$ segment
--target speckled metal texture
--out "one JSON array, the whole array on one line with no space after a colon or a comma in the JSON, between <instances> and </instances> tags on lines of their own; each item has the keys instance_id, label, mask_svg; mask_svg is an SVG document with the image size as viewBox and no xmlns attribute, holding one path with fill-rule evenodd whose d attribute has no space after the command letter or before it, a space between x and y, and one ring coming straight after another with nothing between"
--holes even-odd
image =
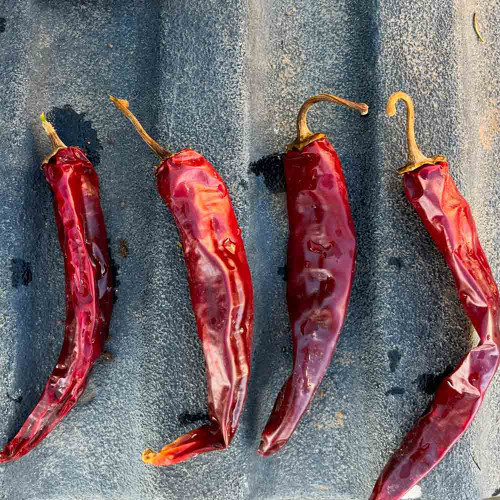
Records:
<instances>
[{"instance_id":1,"label":"speckled metal texture","mask_svg":"<svg viewBox=\"0 0 500 500\"><path fill-rule=\"evenodd\" d=\"M366 499L387 458L431 400L437 381L477 342L458 300L451 274L404 195L396 168L405 164L404 113L390 120L383 115L386 99L394 90L406 90L416 101L417 139L424 153L447 155L455 181L471 206L492 271L500 280L500 172L499 165L500 97L500 3L483 1L328 0L193 0L188 1L1 0L0 9L0 444L14 435L39 397L62 344L64 313L64 277L49 188L39 166L49 147L37 117L45 110L65 142L86 149L100 176L102 204L117 272L117 295L108 347L116 359L97 364L83 400L35 451L16 462L0 467L0 499L77 500L126 499ZM254 280L256 313L253 373L247 406L236 438L228 451L208 454L166 470L144 466L139 456L144 447L158 448L204 421L207 409L203 358L189 301L186 274L173 219L157 194L153 174L154 157L107 98L110 93L130 100L132 109L155 138L174 150L192 146L213 163L227 183L243 232ZM313 404L286 448L268 460L256 455L260 433L291 366L291 343L283 281L287 234L286 202L279 154L295 135L294 120L301 102L321 90L370 104L367 117L325 103L311 111L311 129L325 132L336 148L344 167L358 240L358 263L348 316L336 353ZM500 378L494 381L473 426L413 495L424 500L476 500L500 493ZM486 43L479 42L471 21L475 10Z\"/></svg>"}]
</instances>

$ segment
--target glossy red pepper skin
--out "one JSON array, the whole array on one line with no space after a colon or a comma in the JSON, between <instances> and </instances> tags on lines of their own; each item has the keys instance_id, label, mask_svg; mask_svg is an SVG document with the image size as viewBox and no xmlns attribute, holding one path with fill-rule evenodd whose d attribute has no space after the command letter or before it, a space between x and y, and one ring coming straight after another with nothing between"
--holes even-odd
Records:
<instances>
[{"instance_id":1,"label":"glossy red pepper skin","mask_svg":"<svg viewBox=\"0 0 500 500\"><path fill-rule=\"evenodd\" d=\"M499 321L499 292L479 239L469 205L459 192L449 173L448 165L445 161L434 164L426 165L404 174L404 186L406 195L423 221L426 228L443 255L454 276L461 303L480 338L480 343L466 355L452 375L445 378L440 385L430 409L414 426L390 460L377 481L370 500L398 500L436 466L469 426L481 405L486 391L498 367L500 342Z\"/></svg>"},{"instance_id":2,"label":"glossy red pepper skin","mask_svg":"<svg viewBox=\"0 0 500 500\"><path fill-rule=\"evenodd\" d=\"M328 367L336 347L346 314L355 270L356 252L356 237L342 168L336 152L327 139L319 139L310 143L300 151L291 151L285 155L284 162L287 190L287 205L289 221L287 301L293 339L293 370L278 396L270 417L265 427L258 452L265 456L270 456L282 448L290 438L311 401Z\"/></svg>"},{"instance_id":3,"label":"glossy red pepper skin","mask_svg":"<svg viewBox=\"0 0 500 500\"><path fill-rule=\"evenodd\" d=\"M253 330L253 291L250 272L241 234L225 184L213 167L202 155L190 149L184 149L163 161L157 171L157 185L160 194L172 213L178 228L187 269L191 300L205 357L208 388L208 406L211 423L185 434L156 454L150 450L143 452L143 461L155 465L173 465L205 452L227 448L231 442L236 431L246 398L250 373Z\"/></svg>"},{"instance_id":4,"label":"glossy red pepper skin","mask_svg":"<svg viewBox=\"0 0 500 500\"><path fill-rule=\"evenodd\" d=\"M75 405L85 388L93 365L103 351L104 342L108 334L113 298L111 267L103 215L99 198L99 185L97 175L92 165L81 151L75 147L60 148L42 167L53 194L55 215L60 243L64 258L66 283L66 320L64 341L58 361L38 402L20 430L0 453L0 463L17 460L38 445Z\"/></svg>"}]
</instances>

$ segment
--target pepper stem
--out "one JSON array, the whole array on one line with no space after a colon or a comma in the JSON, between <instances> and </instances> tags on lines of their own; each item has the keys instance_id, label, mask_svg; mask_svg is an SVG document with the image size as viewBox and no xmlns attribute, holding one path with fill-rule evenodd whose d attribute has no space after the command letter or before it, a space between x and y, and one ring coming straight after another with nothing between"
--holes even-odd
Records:
<instances>
[{"instance_id":1,"label":"pepper stem","mask_svg":"<svg viewBox=\"0 0 500 500\"><path fill-rule=\"evenodd\" d=\"M51 153L44 159L42 165L48 162L52 156L54 156L59 150L67 147L62 141L55 130L53 126L46 120L45 113L41 113L40 117L44 130L48 137L51 143L53 149Z\"/></svg>"},{"instance_id":2,"label":"pepper stem","mask_svg":"<svg viewBox=\"0 0 500 500\"><path fill-rule=\"evenodd\" d=\"M441 161L445 161L445 157L441 156L427 157L421 152L416 143L414 127L415 118L414 109L414 104L412 98L407 94L401 91L398 91L391 95L387 102L386 109L387 116L391 117L396 114L396 104L399 100L403 100L406 106L407 114L406 133L408 148L408 162L405 166L398 169L398 173L402 174L416 169L425 164L434 164Z\"/></svg>"},{"instance_id":3,"label":"pepper stem","mask_svg":"<svg viewBox=\"0 0 500 500\"><path fill-rule=\"evenodd\" d=\"M115 106L133 125L140 136L144 141L157 156L162 160L163 160L174 155L170 152L157 143L144 129L140 123L134 115L130 112L129 108L129 104L127 100L122 99L118 99L112 96L110 96L111 101L113 102Z\"/></svg>"},{"instance_id":4,"label":"pepper stem","mask_svg":"<svg viewBox=\"0 0 500 500\"><path fill-rule=\"evenodd\" d=\"M301 150L307 145L314 141L325 137L325 134L321 133L315 134L310 130L307 124L307 114L312 105L317 102L326 101L330 101L358 111L362 115L366 115L369 109L367 104L350 101L330 94L322 93L313 96L306 100L299 111L297 119L297 137L294 143L290 144L287 148L287 152L294 149Z\"/></svg>"}]
</instances>

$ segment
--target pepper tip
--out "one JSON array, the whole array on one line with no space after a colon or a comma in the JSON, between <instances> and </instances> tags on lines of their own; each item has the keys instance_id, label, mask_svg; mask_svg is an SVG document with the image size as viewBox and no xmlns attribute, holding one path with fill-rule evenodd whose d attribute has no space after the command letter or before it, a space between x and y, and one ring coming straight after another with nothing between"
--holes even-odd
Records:
<instances>
[{"instance_id":1,"label":"pepper tip","mask_svg":"<svg viewBox=\"0 0 500 500\"><path fill-rule=\"evenodd\" d=\"M148 448L142 452L141 457L142 461L147 464L152 464L153 461L156 454L152 449Z\"/></svg>"},{"instance_id":2,"label":"pepper tip","mask_svg":"<svg viewBox=\"0 0 500 500\"><path fill-rule=\"evenodd\" d=\"M45 114L43 111L40 115L40 120L41 118L42 123L47 123L46 116L45 118Z\"/></svg>"}]
</instances>

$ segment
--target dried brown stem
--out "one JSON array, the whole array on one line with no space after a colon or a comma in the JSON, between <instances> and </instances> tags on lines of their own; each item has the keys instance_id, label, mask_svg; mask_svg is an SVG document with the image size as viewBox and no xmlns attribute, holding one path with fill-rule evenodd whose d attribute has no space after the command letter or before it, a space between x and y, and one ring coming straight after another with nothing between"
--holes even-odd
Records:
<instances>
[{"instance_id":1,"label":"dried brown stem","mask_svg":"<svg viewBox=\"0 0 500 500\"><path fill-rule=\"evenodd\" d=\"M336 103L357 111L362 115L366 115L369 109L367 104L363 103L359 103L344 99L330 94L322 93L311 97L305 101L298 113L297 122L297 137L294 143L290 144L287 149L289 151L293 149L302 150L307 144L326 136L321 133L315 134L310 130L307 124L307 114L312 105L317 102L328 101Z\"/></svg>"},{"instance_id":2,"label":"dried brown stem","mask_svg":"<svg viewBox=\"0 0 500 500\"><path fill-rule=\"evenodd\" d=\"M396 115L396 103L400 100L405 102L407 114L406 131L406 135L408 147L408 163L397 171L401 174L414 170L425 164L434 164L441 161L446 161L443 156L426 157L420 150L416 144L414 126L415 119L414 108L414 104L412 98L407 94L401 91L398 91L391 95L387 102L386 113L389 117Z\"/></svg>"},{"instance_id":3,"label":"dried brown stem","mask_svg":"<svg viewBox=\"0 0 500 500\"><path fill-rule=\"evenodd\" d=\"M174 155L170 152L157 143L145 130L135 116L130 112L129 108L129 104L127 100L122 99L118 99L112 96L110 96L111 101L113 102L115 106L133 125L140 136L158 157L163 160Z\"/></svg>"},{"instance_id":4,"label":"dried brown stem","mask_svg":"<svg viewBox=\"0 0 500 500\"><path fill-rule=\"evenodd\" d=\"M43 160L42 164L47 163L59 150L67 147L62 141L55 130L53 126L46 120L45 113L41 113L40 117L44 130L48 137L51 143L53 149L51 153Z\"/></svg>"}]
</instances>

